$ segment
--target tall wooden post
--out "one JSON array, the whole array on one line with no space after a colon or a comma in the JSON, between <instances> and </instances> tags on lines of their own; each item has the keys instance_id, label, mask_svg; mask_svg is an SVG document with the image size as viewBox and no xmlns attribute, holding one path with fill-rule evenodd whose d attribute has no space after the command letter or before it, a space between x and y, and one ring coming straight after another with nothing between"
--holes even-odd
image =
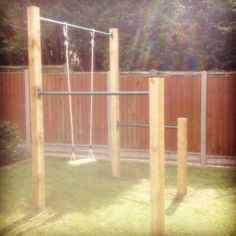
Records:
<instances>
[{"instance_id":1,"label":"tall wooden post","mask_svg":"<svg viewBox=\"0 0 236 236\"><path fill-rule=\"evenodd\" d=\"M120 132L119 128L117 124L119 120L119 96L110 96L109 100L108 119L109 123L108 137L109 141L108 142L110 146L109 151L110 149L110 153L112 160L112 177L120 177ZM112 35L110 38L110 70L108 86L109 86L108 90L113 91L119 91L119 51L118 34L118 30L114 28L109 30Z\"/></svg>"},{"instance_id":2,"label":"tall wooden post","mask_svg":"<svg viewBox=\"0 0 236 236\"><path fill-rule=\"evenodd\" d=\"M178 118L177 125L177 194L179 197L183 197L187 192L187 118Z\"/></svg>"},{"instance_id":3,"label":"tall wooden post","mask_svg":"<svg viewBox=\"0 0 236 236\"><path fill-rule=\"evenodd\" d=\"M164 78L150 78L149 83L149 125L150 123L149 135L150 139L149 140L150 169L151 199L151 236L164 236L165 232L165 175L164 152Z\"/></svg>"},{"instance_id":4,"label":"tall wooden post","mask_svg":"<svg viewBox=\"0 0 236 236\"><path fill-rule=\"evenodd\" d=\"M44 161L44 141L43 118L43 108L42 99L39 99L37 94L38 90L42 88L42 76L41 53L41 48L40 25L40 13L38 7L31 6L27 8L27 16L28 38L29 69L29 73L30 99L30 112L31 134L31 142L32 146L31 150L32 156L32 168L33 190L33 198L34 204L37 210L43 210L45 207L45 184Z\"/></svg>"}]
</instances>

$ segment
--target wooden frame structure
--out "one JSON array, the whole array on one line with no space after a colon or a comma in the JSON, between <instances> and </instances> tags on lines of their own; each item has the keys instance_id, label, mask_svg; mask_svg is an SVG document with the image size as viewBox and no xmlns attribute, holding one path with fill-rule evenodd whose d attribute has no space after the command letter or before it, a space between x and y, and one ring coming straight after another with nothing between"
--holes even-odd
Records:
<instances>
[{"instance_id":1,"label":"wooden frame structure","mask_svg":"<svg viewBox=\"0 0 236 236\"><path fill-rule=\"evenodd\" d=\"M28 47L29 61L29 80L30 112L31 134L31 141L32 167L33 189L33 197L35 208L42 211L45 207L45 185L44 162L44 141L43 118L43 107L42 100L38 95L38 90L42 90L42 73L41 50L40 21L40 11L38 7L32 6L27 8ZM109 110L113 110L109 114L108 118L111 124L108 135L111 149L112 163L112 177L120 177L120 150L119 146L120 135L119 130L116 125L119 118L119 100L117 96L111 96L109 102ZM118 33L118 29L110 29L110 52L110 74L112 79L109 80L110 86L109 90L114 91L118 91L119 77ZM117 107L114 111L113 107Z\"/></svg>"},{"instance_id":2,"label":"wooden frame structure","mask_svg":"<svg viewBox=\"0 0 236 236\"><path fill-rule=\"evenodd\" d=\"M33 199L35 208L41 212L45 207L45 184L44 145L43 112L43 106L42 99L38 92L40 89L42 92L42 74L41 51L40 20L40 12L38 7L30 6L27 10L27 15L29 62L30 117L31 127L31 140L32 146L31 148L32 160ZM164 153L164 78L150 78L149 83L149 105L150 127L149 132L150 144L149 148L150 156L150 174L151 190L150 194L151 198L151 235L164 235L165 221L165 176ZM109 98L108 104L109 114L108 121L109 119L109 138L110 154L112 158L112 177L120 177L120 133L118 125L119 119L119 97L112 94ZM108 81L109 85L109 92L113 91L119 93L119 66L118 29L110 29L111 36L110 37L110 77ZM183 139L186 132L186 122L180 121L179 127L184 130L178 134L178 138L181 142L179 156L182 159L178 163L179 168L182 172L185 160L183 157L186 153L186 140ZM178 190L181 194L186 192L184 185L180 185ZM179 175L178 179L184 182L185 174Z\"/></svg>"}]
</instances>

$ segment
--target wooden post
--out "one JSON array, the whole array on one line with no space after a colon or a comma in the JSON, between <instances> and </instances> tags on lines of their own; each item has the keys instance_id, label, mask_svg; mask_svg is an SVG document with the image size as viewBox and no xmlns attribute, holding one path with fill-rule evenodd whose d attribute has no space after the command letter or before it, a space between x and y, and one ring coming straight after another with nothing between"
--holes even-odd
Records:
<instances>
[{"instance_id":1,"label":"wooden post","mask_svg":"<svg viewBox=\"0 0 236 236\"><path fill-rule=\"evenodd\" d=\"M151 204L151 235L156 236L156 235L161 236L165 234L165 175L164 152L164 78L150 78L149 83L149 125L150 123L149 135L150 139L149 140L150 170Z\"/></svg>"},{"instance_id":2,"label":"wooden post","mask_svg":"<svg viewBox=\"0 0 236 236\"><path fill-rule=\"evenodd\" d=\"M178 118L177 125L177 196L181 198L187 193L187 118Z\"/></svg>"},{"instance_id":3,"label":"wooden post","mask_svg":"<svg viewBox=\"0 0 236 236\"><path fill-rule=\"evenodd\" d=\"M29 70L25 70L24 73L24 82L25 102L25 134L26 152L29 153L30 153L31 149L30 134L30 110L29 93L29 78L28 73L29 75Z\"/></svg>"},{"instance_id":4,"label":"wooden post","mask_svg":"<svg viewBox=\"0 0 236 236\"><path fill-rule=\"evenodd\" d=\"M119 96L111 96L109 99L109 110L108 108L109 115L108 113L109 118L108 121L110 122L109 127L108 142L110 145L110 153L112 160L112 177L120 177L120 131L118 125L117 127L117 123L119 120ZM110 70L108 86L109 86L108 90L113 91L119 91L119 53L118 34L118 30L114 28L109 30L112 35L110 38Z\"/></svg>"},{"instance_id":5,"label":"wooden post","mask_svg":"<svg viewBox=\"0 0 236 236\"><path fill-rule=\"evenodd\" d=\"M206 163L206 105L207 85L207 72L205 71L204 70L201 74L201 122L200 127L201 131L200 136L200 161L201 165L205 165Z\"/></svg>"},{"instance_id":6,"label":"wooden post","mask_svg":"<svg viewBox=\"0 0 236 236\"><path fill-rule=\"evenodd\" d=\"M41 53L40 23L40 13L38 7L31 6L27 8L27 19L28 35L29 67L29 71L30 99L30 111L31 133L31 141L32 145L31 149L32 157L32 168L33 190L33 198L34 204L37 210L43 210L45 207L45 185L44 162L44 141L43 118L43 108L42 99L38 98L37 90L42 88L42 76Z\"/></svg>"}]
</instances>

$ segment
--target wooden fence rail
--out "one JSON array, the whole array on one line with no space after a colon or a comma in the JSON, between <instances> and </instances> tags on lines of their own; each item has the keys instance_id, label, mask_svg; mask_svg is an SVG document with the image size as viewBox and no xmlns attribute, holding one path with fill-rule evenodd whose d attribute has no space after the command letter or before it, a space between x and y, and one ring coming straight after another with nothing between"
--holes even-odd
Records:
<instances>
[{"instance_id":1,"label":"wooden fence rail","mask_svg":"<svg viewBox=\"0 0 236 236\"><path fill-rule=\"evenodd\" d=\"M202 73L179 73L161 73L165 78L165 124L172 125L177 125L177 117L184 117L188 118L188 151L193 152L202 152L201 147L205 141L207 155L236 156L236 108L235 104L236 98L236 73L207 73L206 84L202 83ZM22 140L26 140L26 120L27 108L25 98L25 86L28 87L24 80L25 72L0 72L0 120L10 120L18 125ZM45 143L69 143L70 139L69 132L69 126L68 97L64 96L43 97L44 111ZM120 99L120 123L136 123L147 124L149 119L148 100L147 96L122 96ZM88 144L89 136L89 98L86 96L73 96L74 123L76 142L78 144ZM94 101L94 118L93 143L100 145L107 145L107 97L103 96L98 96ZM148 131L144 128L135 128L121 127L121 148L147 149L149 140L148 135ZM121 73L120 80L120 90L147 90L150 74L146 73ZM66 89L66 82L64 73L51 73L43 75L43 86L45 90L53 90L62 91ZM83 72L72 74L72 90L90 90L89 73ZM166 150L176 150L176 143L177 133L175 129L166 129L165 135L166 141ZM94 82L95 90L107 90L107 73L103 72L95 73ZM204 102L206 106L204 115ZM206 91L205 96L202 89ZM205 124L201 123L205 120Z\"/></svg>"}]
</instances>

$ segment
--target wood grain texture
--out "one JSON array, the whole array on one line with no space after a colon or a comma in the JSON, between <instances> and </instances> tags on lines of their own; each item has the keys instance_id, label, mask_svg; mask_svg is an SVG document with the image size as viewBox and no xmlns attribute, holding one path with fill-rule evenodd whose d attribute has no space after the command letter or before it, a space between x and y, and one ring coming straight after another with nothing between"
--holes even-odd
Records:
<instances>
[{"instance_id":1,"label":"wood grain texture","mask_svg":"<svg viewBox=\"0 0 236 236\"><path fill-rule=\"evenodd\" d=\"M177 130L177 194L179 197L183 197L187 192L187 119L185 118L178 118L177 125L178 129Z\"/></svg>"},{"instance_id":2,"label":"wood grain texture","mask_svg":"<svg viewBox=\"0 0 236 236\"><path fill-rule=\"evenodd\" d=\"M207 141L207 154L228 155L232 156L236 156L236 78L231 76L225 75L219 75L216 77L213 75L208 75L207 84Z\"/></svg>"},{"instance_id":3,"label":"wood grain texture","mask_svg":"<svg viewBox=\"0 0 236 236\"><path fill-rule=\"evenodd\" d=\"M120 117L120 105L119 96L110 96L108 101L108 105L109 109L108 116L109 125L108 134L109 143L110 155L112 159L112 177L120 178L120 130L118 126L117 125L119 121ZM111 91L119 91L119 41L118 30L114 28L109 31L112 35L113 36L109 38L109 42L110 64L110 68L108 86L108 90Z\"/></svg>"},{"instance_id":4,"label":"wood grain texture","mask_svg":"<svg viewBox=\"0 0 236 236\"><path fill-rule=\"evenodd\" d=\"M150 192L151 215L151 235L156 236L160 236L165 235L165 171L164 154L165 150L164 125L164 78L150 78L149 85L149 124L150 122L149 137L150 142L149 145L150 171L150 187L151 193Z\"/></svg>"},{"instance_id":5,"label":"wood grain texture","mask_svg":"<svg viewBox=\"0 0 236 236\"><path fill-rule=\"evenodd\" d=\"M26 136L25 129L25 108L24 85L24 73L22 72L1 72L0 75L0 120L3 121L9 121L13 123L17 126L21 140L25 140Z\"/></svg>"},{"instance_id":6,"label":"wood grain texture","mask_svg":"<svg viewBox=\"0 0 236 236\"><path fill-rule=\"evenodd\" d=\"M44 138L43 115L43 106L42 99L38 99L38 89L42 89L42 76L41 53L40 21L39 8L31 6L27 8L27 18L28 40L29 67L29 77L30 99L30 111L31 133L31 142L32 170L33 192L33 200L35 208L40 211L45 208L45 177L44 150Z\"/></svg>"}]
</instances>

